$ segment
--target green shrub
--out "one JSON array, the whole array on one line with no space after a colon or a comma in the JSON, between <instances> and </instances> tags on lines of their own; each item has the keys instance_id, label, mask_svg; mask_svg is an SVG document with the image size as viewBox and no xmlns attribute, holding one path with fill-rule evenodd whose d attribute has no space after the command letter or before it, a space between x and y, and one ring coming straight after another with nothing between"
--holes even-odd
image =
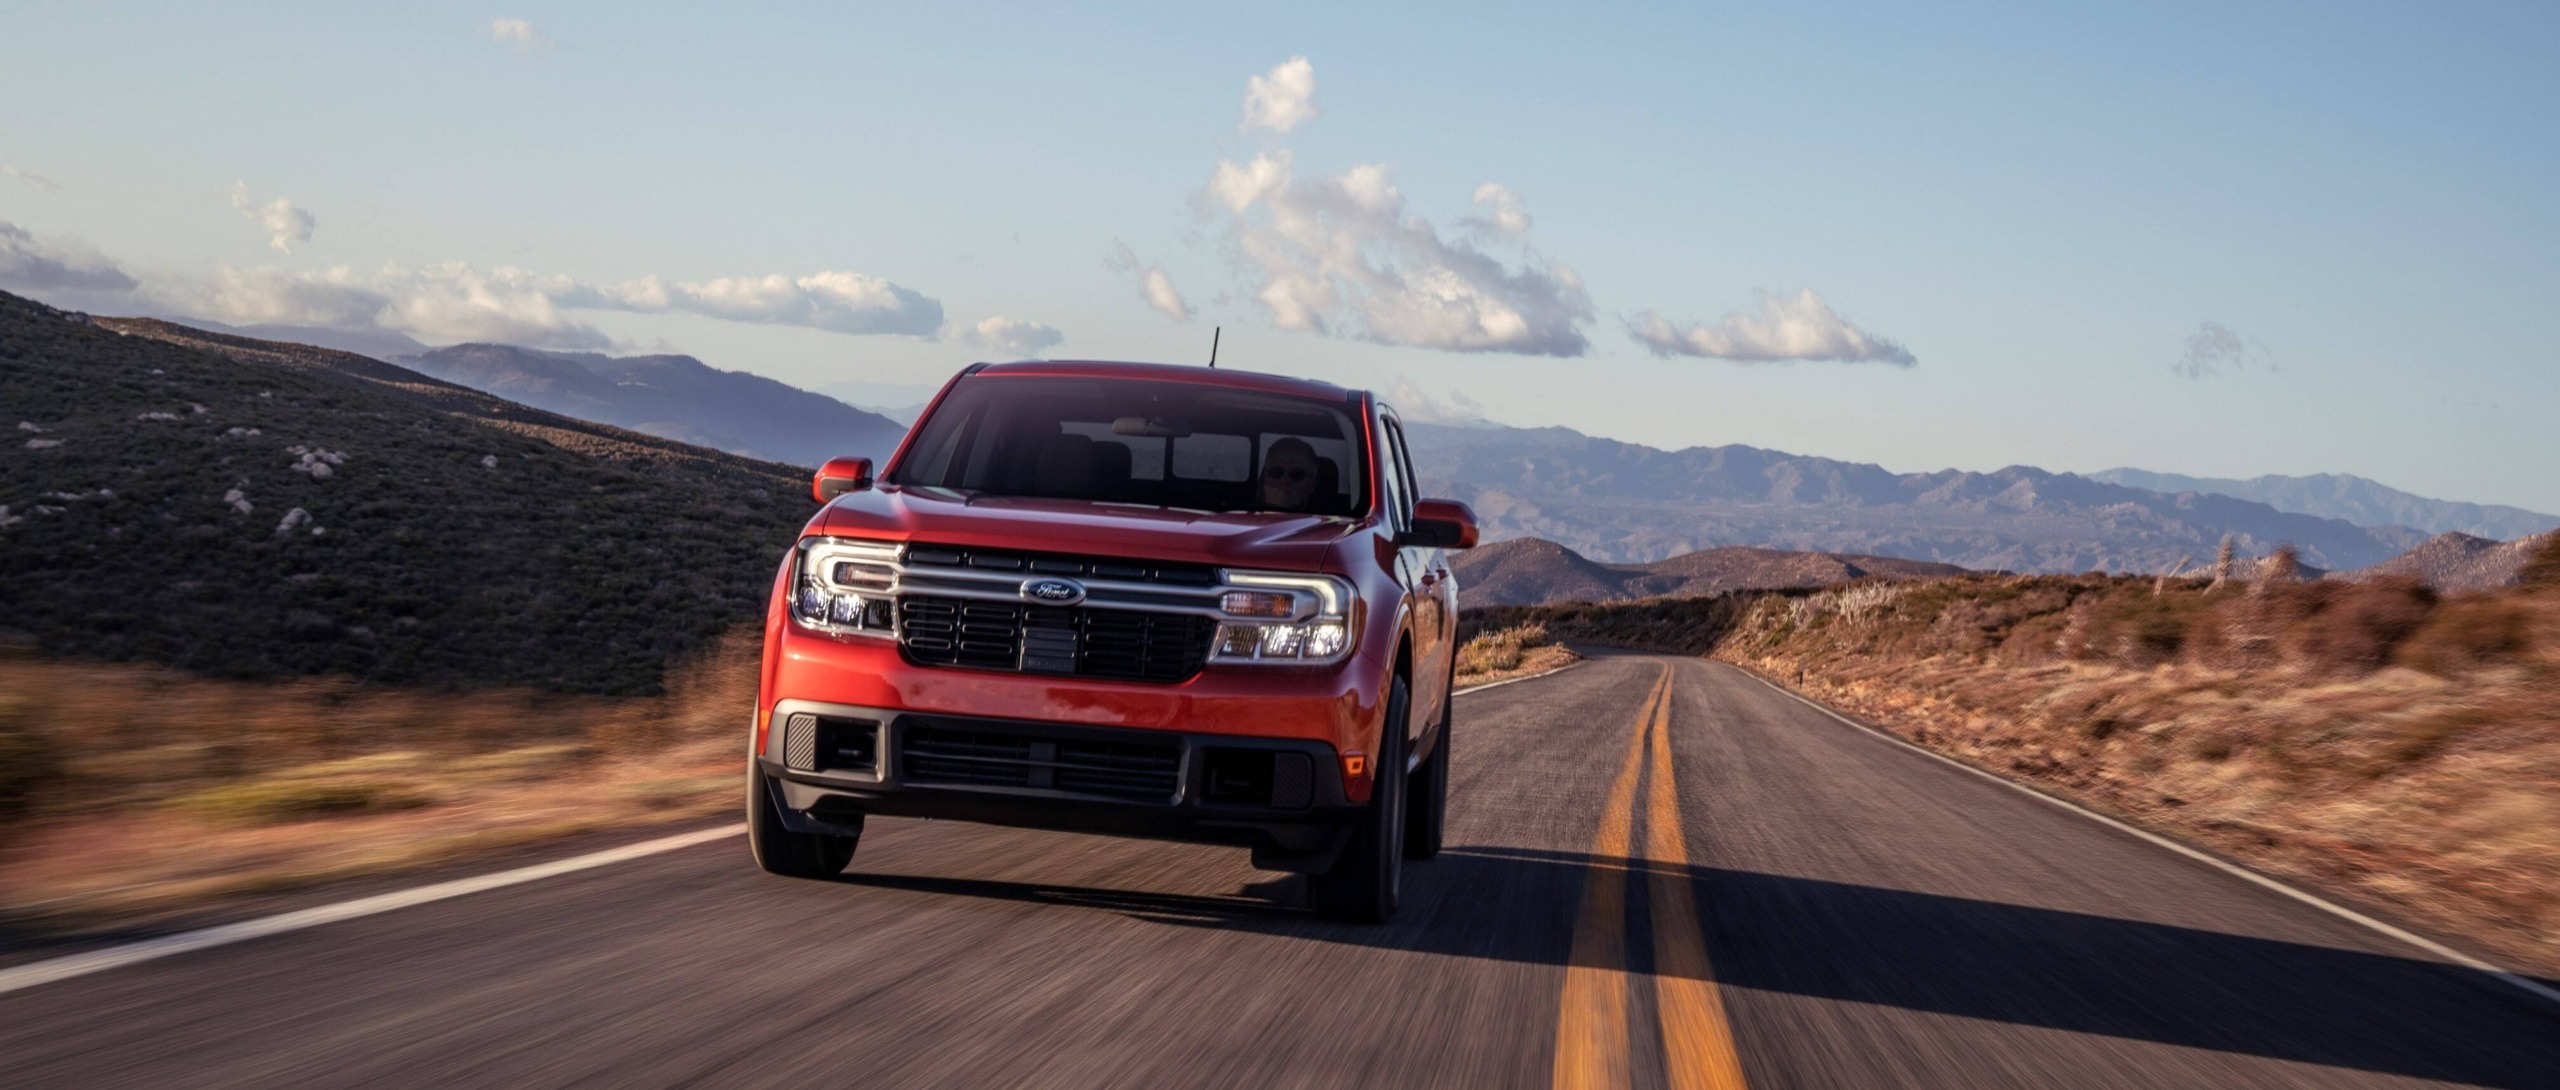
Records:
<instances>
[{"instance_id":1,"label":"green shrub","mask_svg":"<svg viewBox=\"0 0 2560 1090\"><path fill-rule=\"evenodd\" d=\"M2519 585L2540 590L2560 589L2560 533L2552 533L2528 560L2519 572Z\"/></svg>"},{"instance_id":2,"label":"green shrub","mask_svg":"<svg viewBox=\"0 0 2560 1090\"><path fill-rule=\"evenodd\" d=\"M433 800L410 787L390 781L321 781L270 779L213 787L173 800L173 806L211 820L233 824L265 824L328 816L410 809L431 805Z\"/></svg>"},{"instance_id":3,"label":"green shrub","mask_svg":"<svg viewBox=\"0 0 2560 1090\"><path fill-rule=\"evenodd\" d=\"M2395 649L2392 661L2440 676L2453 676L2481 666L2520 659L2532 649L2532 613L2523 605L2504 597L2462 596L2445 602Z\"/></svg>"},{"instance_id":4,"label":"green shrub","mask_svg":"<svg viewBox=\"0 0 2560 1090\"><path fill-rule=\"evenodd\" d=\"M1553 641L1546 627L1533 622L1475 636L1462 645L1458 651L1457 670L1460 674L1482 674L1503 672L1519 668L1529 650L1550 645Z\"/></svg>"}]
</instances>

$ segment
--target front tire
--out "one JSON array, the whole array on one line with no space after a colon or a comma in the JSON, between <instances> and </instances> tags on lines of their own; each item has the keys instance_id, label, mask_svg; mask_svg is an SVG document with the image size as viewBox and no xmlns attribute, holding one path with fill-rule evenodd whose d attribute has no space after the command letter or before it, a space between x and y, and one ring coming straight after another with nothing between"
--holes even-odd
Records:
<instances>
[{"instance_id":1,"label":"front tire","mask_svg":"<svg viewBox=\"0 0 2560 1090\"><path fill-rule=\"evenodd\" d=\"M853 858L860 836L836 836L793 832L781 823L781 799L771 780L754 759L749 758L747 804L750 850L762 870L787 877L824 880L838 877Z\"/></svg>"},{"instance_id":2,"label":"front tire","mask_svg":"<svg viewBox=\"0 0 2560 1090\"><path fill-rule=\"evenodd\" d=\"M1432 753L1411 773L1403 849L1404 858L1411 861L1427 861L1437 856L1443 847L1449 787L1451 732L1454 700L1445 697Z\"/></svg>"},{"instance_id":3,"label":"front tire","mask_svg":"<svg viewBox=\"0 0 2560 1090\"><path fill-rule=\"evenodd\" d=\"M1407 682L1400 675L1391 683L1369 806L1353 827L1350 840L1332 870L1307 878L1311 907L1322 917L1343 922L1373 924L1390 920L1399 902L1406 822L1405 799L1408 776L1403 772L1410 697Z\"/></svg>"}]
</instances>

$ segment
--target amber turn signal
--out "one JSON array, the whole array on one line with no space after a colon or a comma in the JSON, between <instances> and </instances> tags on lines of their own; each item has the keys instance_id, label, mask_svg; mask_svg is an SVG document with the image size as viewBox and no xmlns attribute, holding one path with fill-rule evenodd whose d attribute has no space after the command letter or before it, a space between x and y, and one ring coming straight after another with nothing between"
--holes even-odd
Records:
<instances>
[{"instance_id":1,"label":"amber turn signal","mask_svg":"<svg viewBox=\"0 0 2560 1090\"><path fill-rule=\"evenodd\" d=\"M1221 610L1229 615L1247 617L1290 618L1296 613L1295 597L1288 593L1236 590L1226 592L1221 599Z\"/></svg>"}]
</instances>

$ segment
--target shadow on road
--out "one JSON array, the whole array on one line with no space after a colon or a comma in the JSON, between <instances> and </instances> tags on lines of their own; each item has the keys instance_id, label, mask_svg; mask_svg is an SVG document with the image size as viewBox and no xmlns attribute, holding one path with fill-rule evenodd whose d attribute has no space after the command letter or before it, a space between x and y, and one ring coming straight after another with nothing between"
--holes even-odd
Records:
<instances>
[{"instance_id":1,"label":"shadow on road","mask_svg":"<svg viewBox=\"0 0 2560 1090\"><path fill-rule=\"evenodd\" d=\"M1488 847L1455 849L1407 871L1406 908L1389 927L1342 926L1319 921L1299 909L1297 878L1258 883L1230 896L1187 896L964 878L847 874L843 881L868 887L1103 910L1161 923L1435 954L1562 965L1571 960L1573 913L1590 867L1604 867L1637 878L1660 874L1693 882L1717 982L1726 986L2372 1071L2505 1087L2546 1087L2560 1070L2560 1017L2519 992L2511 995L2433 962L2101 916L1759 873ZM1638 892L1627 946L1644 972L1651 943Z\"/></svg>"}]
</instances>

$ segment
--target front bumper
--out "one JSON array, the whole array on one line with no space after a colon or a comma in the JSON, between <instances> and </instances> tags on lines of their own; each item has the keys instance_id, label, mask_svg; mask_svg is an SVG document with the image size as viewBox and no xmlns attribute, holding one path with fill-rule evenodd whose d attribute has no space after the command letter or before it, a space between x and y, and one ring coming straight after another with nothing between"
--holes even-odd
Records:
<instances>
[{"instance_id":1,"label":"front bumper","mask_svg":"<svg viewBox=\"0 0 2560 1090\"><path fill-rule=\"evenodd\" d=\"M1331 865L1349 825L1364 809L1347 797L1338 750L1325 741L977 716L793 699L776 701L759 763L778 788L785 825L799 832L844 832L863 815L909 816L1249 847L1264 869L1320 870Z\"/></svg>"},{"instance_id":2,"label":"front bumper","mask_svg":"<svg viewBox=\"0 0 2560 1090\"><path fill-rule=\"evenodd\" d=\"M1160 684L920 665L905 661L897 645L885 639L821 635L783 621L771 635L763 691L770 722L778 721L780 703L801 700L912 713L1323 743L1340 756L1365 753L1375 746L1383 713L1386 668L1361 654L1331 666L1277 667L1211 667L1183 682ZM1353 802L1366 802L1371 784L1362 774L1345 785ZM769 752L769 740L759 737L756 752Z\"/></svg>"}]
</instances>

